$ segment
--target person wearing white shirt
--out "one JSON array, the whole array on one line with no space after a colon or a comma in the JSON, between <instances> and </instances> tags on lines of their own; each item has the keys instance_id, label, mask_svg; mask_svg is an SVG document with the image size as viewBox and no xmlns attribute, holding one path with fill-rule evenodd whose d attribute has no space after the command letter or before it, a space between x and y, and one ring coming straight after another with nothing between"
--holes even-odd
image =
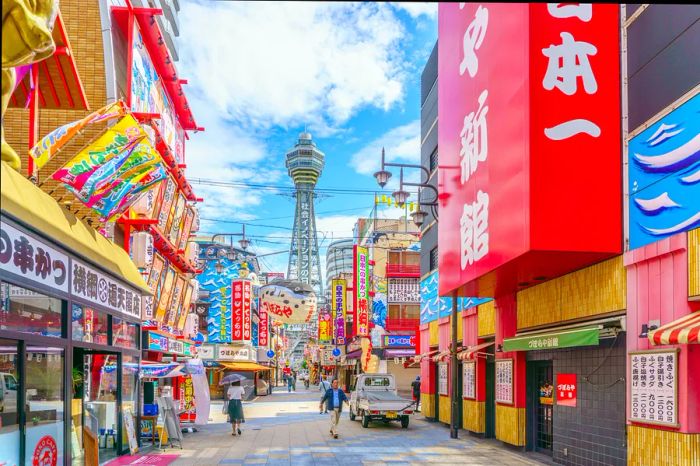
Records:
<instances>
[{"instance_id":1,"label":"person wearing white shirt","mask_svg":"<svg viewBox=\"0 0 700 466\"><path fill-rule=\"evenodd\" d=\"M245 422L242 405L242 398L245 393L245 389L241 385L241 381L232 382L227 392L228 404L228 410L229 420L232 425L232 434L233 436L242 434L240 427L241 423Z\"/></svg>"}]
</instances>

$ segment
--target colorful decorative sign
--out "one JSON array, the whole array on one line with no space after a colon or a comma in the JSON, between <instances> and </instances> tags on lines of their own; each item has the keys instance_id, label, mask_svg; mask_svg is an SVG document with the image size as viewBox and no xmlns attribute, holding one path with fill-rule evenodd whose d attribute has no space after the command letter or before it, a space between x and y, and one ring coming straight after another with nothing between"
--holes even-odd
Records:
<instances>
[{"instance_id":1,"label":"colorful decorative sign","mask_svg":"<svg viewBox=\"0 0 700 466\"><path fill-rule=\"evenodd\" d=\"M700 226L700 145L700 95L696 95L688 101L631 139L628 146L629 194L629 239L630 249L637 248L683 231L687 231Z\"/></svg>"},{"instance_id":2,"label":"colorful decorative sign","mask_svg":"<svg viewBox=\"0 0 700 466\"><path fill-rule=\"evenodd\" d=\"M175 282L175 286L167 311L167 316L164 323L169 327L174 327L179 321L179 317L178 313L180 309L180 303L186 287L186 281L184 276L178 273Z\"/></svg>"},{"instance_id":3,"label":"colorful decorative sign","mask_svg":"<svg viewBox=\"0 0 700 466\"><path fill-rule=\"evenodd\" d=\"M355 292L354 295L354 307L356 311L355 330L356 335L363 336L369 335L369 311L368 307L369 299L369 265L368 252L367 248L356 245L354 247L353 274L355 278L354 283Z\"/></svg>"},{"instance_id":4,"label":"colorful decorative sign","mask_svg":"<svg viewBox=\"0 0 700 466\"><path fill-rule=\"evenodd\" d=\"M420 286L421 295L420 304L421 309L420 314L420 323L425 324L437 319L451 315L452 309L452 297L440 297L438 293L439 274L437 269L421 281ZM457 303L459 312L484 303L491 301L491 298L459 297Z\"/></svg>"},{"instance_id":5,"label":"colorful decorative sign","mask_svg":"<svg viewBox=\"0 0 700 466\"><path fill-rule=\"evenodd\" d=\"M216 359L220 361L249 361L253 360L251 349L250 347L243 347L231 345L217 345L216 350Z\"/></svg>"},{"instance_id":6,"label":"colorful decorative sign","mask_svg":"<svg viewBox=\"0 0 700 466\"><path fill-rule=\"evenodd\" d=\"M147 349L150 350L157 351L168 352L169 348L168 343L168 337L149 331L147 335Z\"/></svg>"},{"instance_id":7,"label":"colorful decorative sign","mask_svg":"<svg viewBox=\"0 0 700 466\"><path fill-rule=\"evenodd\" d=\"M190 234L192 231L193 222L195 218L195 210L191 207L187 207L184 216L178 244L177 245L178 250L185 250L188 242L190 238Z\"/></svg>"},{"instance_id":8,"label":"colorful decorative sign","mask_svg":"<svg viewBox=\"0 0 700 466\"><path fill-rule=\"evenodd\" d=\"M318 313L319 318L318 325L318 342L322 344L326 344L331 343L332 339L333 331L332 319L330 313L323 310Z\"/></svg>"},{"instance_id":9,"label":"colorful decorative sign","mask_svg":"<svg viewBox=\"0 0 700 466\"><path fill-rule=\"evenodd\" d=\"M160 232L164 234L167 232L166 227L170 215L172 203L175 198L177 186L176 182L169 176L168 176L165 182L161 184L161 191L159 195L159 201L156 205L160 205L160 210L157 218L158 220L157 227Z\"/></svg>"},{"instance_id":10,"label":"colorful decorative sign","mask_svg":"<svg viewBox=\"0 0 700 466\"><path fill-rule=\"evenodd\" d=\"M253 301L252 282L249 280L244 280L243 285L243 340L250 341L252 337L252 299Z\"/></svg>"},{"instance_id":11,"label":"colorful decorative sign","mask_svg":"<svg viewBox=\"0 0 700 466\"><path fill-rule=\"evenodd\" d=\"M141 319L141 295L133 289L115 280L80 261L72 258L71 265L71 295L131 317Z\"/></svg>"},{"instance_id":12,"label":"colorful decorative sign","mask_svg":"<svg viewBox=\"0 0 700 466\"><path fill-rule=\"evenodd\" d=\"M628 366L630 373L630 421L678 427L678 348L668 350L657 350L634 352L630 352Z\"/></svg>"},{"instance_id":13,"label":"colorful decorative sign","mask_svg":"<svg viewBox=\"0 0 700 466\"><path fill-rule=\"evenodd\" d=\"M258 333L258 347L267 347L269 343L269 321L267 309L265 306L260 305L260 301L258 301L258 312L259 316Z\"/></svg>"},{"instance_id":14,"label":"colorful decorative sign","mask_svg":"<svg viewBox=\"0 0 700 466\"><path fill-rule=\"evenodd\" d=\"M447 363L439 363L438 366L438 394L442 396L449 396L449 368Z\"/></svg>"},{"instance_id":15,"label":"colorful decorative sign","mask_svg":"<svg viewBox=\"0 0 700 466\"><path fill-rule=\"evenodd\" d=\"M180 303L178 314L179 314L179 318L175 327L179 330L184 329L187 319L187 317L190 313L190 308L194 291L194 285L191 283L187 283L186 289L182 300Z\"/></svg>"},{"instance_id":16,"label":"colorful decorative sign","mask_svg":"<svg viewBox=\"0 0 700 466\"><path fill-rule=\"evenodd\" d=\"M420 302L420 287L418 278L388 278L388 292L387 301L389 304L396 303L401 303L412 304Z\"/></svg>"},{"instance_id":17,"label":"colorful decorative sign","mask_svg":"<svg viewBox=\"0 0 700 466\"><path fill-rule=\"evenodd\" d=\"M439 187L441 194L439 236L440 295L448 295L459 288L460 294L486 296L495 294L493 275L507 264L524 276L557 276L621 253L621 157L595 157L595 162L581 163L596 154L620 154L620 109L607 104L620 101L619 62L619 6L612 4L568 4L540 3L518 4L440 3L438 18L439 41L438 90ZM499 274L498 284L503 288L517 289L518 277L506 283Z\"/></svg>"},{"instance_id":18,"label":"colorful decorative sign","mask_svg":"<svg viewBox=\"0 0 700 466\"><path fill-rule=\"evenodd\" d=\"M513 393L513 384L514 380L513 373L513 359L496 359L495 364L496 392L495 400L497 403L508 404L514 404Z\"/></svg>"},{"instance_id":19,"label":"colorful decorative sign","mask_svg":"<svg viewBox=\"0 0 700 466\"><path fill-rule=\"evenodd\" d=\"M272 320L276 320L286 324L301 324L308 323L316 309L317 299L314 291L309 285L294 281L280 280L272 284L260 287L260 305L265 308Z\"/></svg>"},{"instance_id":20,"label":"colorful decorative sign","mask_svg":"<svg viewBox=\"0 0 700 466\"><path fill-rule=\"evenodd\" d=\"M184 195L180 193L177 198L177 202L174 207L173 212L173 216L169 231L168 238L173 245L178 245L180 240L183 226L183 216L185 212L186 204L186 200Z\"/></svg>"},{"instance_id":21,"label":"colorful decorative sign","mask_svg":"<svg viewBox=\"0 0 700 466\"><path fill-rule=\"evenodd\" d=\"M346 280L342 279L332 279L333 300L334 298L333 305L335 324L335 332L336 344L342 345L345 344L345 338L346 294Z\"/></svg>"},{"instance_id":22,"label":"colorful decorative sign","mask_svg":"<svg viewBox=\"0 0 700 466\"><path fill-rule=\"evenodd\" d=\"M415 347L416 343L416 335L383 335L383 346L386 348L400 348Z\"/></svg>"},{"instance_id":23,"label":"colorful decorative sign","mask_svg":"<svg viewBox=\"0 0 700 466\"><path fill-rule=\"evenodd\" d=\"M553 405L553 397L554 387L550 381L543 381L539 387L539 401L540 405Z\"/></svg>"},{"instance_id":24,"label":"colorful decorative sign","mask_svg":"<svg viewBox=\"0 0 700 466\"><path fill-rule=\"evenodd\" d=\"M251 314L252 292L252 286L250 280L237 279L232 281L232 308L231 341L251 341Z\"/></svg>"},{"instance_id":25,"label":"colorful decorative sign","mask_svg":"<svg viewBox=\"0 0 700 466\"><path fill-rule=\"evenodd\" d=\"M504 339L503 344L503 351L507 352L512 351L521 351L551 349L584 346L594 346L599 344L599 337L600 333L598 327L588 327L584 328L565 330L559 332L537 335L516 337Z\"/></svg>"},{"instance_id":26,"label":"colorful decorative sign","mask_svg":"<svg viewBox=\"0 0 700 466\"><path fill-rule=\"evenodd\" d=\"M556 379L556 404L560 406L566 406L575 407L577 398L577 387L576 374L557 374Z\"/></svg>"},{"instance_id":27,"label":"colorful decorative sign","mask_svg":"<svg viewBox=\"0 0 700 466\"><path fill-rule=\"evenodd\" d=\"M161 255L155 252L154 255L147 281L148 288L153 292L153 296L147 296L142 299L142 320L152 320L155 316L154 302L157 302L157 300L162 273L165 266L165 261Z\"/></svg>"},{"instance_id":28,"label":"colorful decorative sign","mask_svg":"<svg viewBox=\"0 0 700 466\"><path fill-rule=\"evenodd\" d=\"M464 361L462 364L463 375L462 379L463 383L463 387L462 394L463 399L476 399L476 361Z\"/></svg>"},{"instance_id":29,"label":"colorful decorative sign","mask_svg":"<svg viewBox=\"0 0 700 466\"><path fill-rule=\"evenodd\" d=\"M158 302L156 313L156 320L162 323L166 322L165 318L172 295L174 282L177 274L175 270L172 266L169 265L164 277Z\"/></svg>"},{"instance_id":30,"label":"colorful decorative sign","mask_svg":"<svg viewBox=\"0 0 700 466\"><path fill-rule=\"evenodd\" d=\"M179 417L181 421L190 422L194 422L196 415L196 410L193 384L191 376L181 376L180 393L180 412Z\"/></svg>"}]
</instances>

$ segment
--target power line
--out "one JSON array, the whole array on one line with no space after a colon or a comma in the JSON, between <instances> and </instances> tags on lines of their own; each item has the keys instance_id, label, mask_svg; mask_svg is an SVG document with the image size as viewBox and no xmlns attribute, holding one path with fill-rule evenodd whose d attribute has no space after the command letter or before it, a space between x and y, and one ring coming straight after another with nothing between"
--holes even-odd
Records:
<instances>
[{"instance_id":1,"label":"power line","mask_svg":"<svg viewBox=\"0 0 700 466\"><path fill-rule=\"evenodd\" d=\"M252 188L260 190L276 191L280 191L287 194L293 194L296 190L295 186L243 182L237 181L227 181L198 178L187 178L191 184L220 187L235 188ZM317 193L340 194L348 194L379 195L381 194L388 195L392 193L387 190L375 190L351 188L326 188L316 187L313 191ZM414 194L418 191L409 191Z\"/></svg>"}]
</instances>

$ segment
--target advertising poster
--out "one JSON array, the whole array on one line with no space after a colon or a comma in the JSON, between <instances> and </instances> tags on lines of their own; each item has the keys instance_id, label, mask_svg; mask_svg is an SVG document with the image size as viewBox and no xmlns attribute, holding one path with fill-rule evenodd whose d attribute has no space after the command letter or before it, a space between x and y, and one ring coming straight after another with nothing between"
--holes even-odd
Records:
<instances>
[{"instance_id":1,"label":"advertising poster","mask_svg":"<svg viewBox=\"0 0 700 466\"><path fill-rule=\"evenodd\" d=\"M186 250L192 228L195 215L194 209L190 207L187 207L184 215L181 232L176 247L180 250Z\"/></svg>"},{"instance_id":2,"label":"advertising poster","mask_svg":"<svg viewBox=\"0 0 700 466\"><path fill-rule=\"evenodd\" d=\"M161 188L163 191L161 196L160 209L158 216L158 222L157 227L160 232L164 234L166 233L166 227L170 215L171 207L175 198L177 185L175 181L169 176L163 185L165 185Z\"/></svg>"},{"instance_id":3,"label":"advertising poster","mask_svg":"<svg viewBox=\"0 0 700 466\"><path fill-rule=\"evenodd\" d=\"M332 339L332 322L331 313L324 311L319 311L318 332L318 339L319 343L326 344L331 343Z\"/></svg>"},{"instance_id":4,"label":"advertising poster","mask_svg":"<svg viewBox=\"0 0 700 466\"><path fill-rule=\"evenodd\" d=\"M576 374L557 374L556 387L556 404L562 406L576 407L577 389Z\"/></svg>"},{"instance_id":5,"label":"advertising poster","mask_svg":"<svg viewBox=\"0 0 700 466\"><path fill-rule=\"evenodd\" d=\"M193 382L191 376L184 376L180 378L181 382L180 387L180 413L179 415L180 421L190 422L194 422L196 417L196 409Z\"/></svg>"},{"instance_id":6,"label":"advertising poster","mask_svg":"<svg viewBox=\"0 0 700 466\"><path fill-rule=\"evenodd\" d=\"M495 363L496 391L495 401L498 403L507 404L513 404L513 359L497 359Z\"/></svg>"},{"instance_id":7,"label":"advertising poster","mask_svg":"<svg viewBox=\"0 0 700 466\"><path fill-rule=\"evenodd\" d=\"M476 361L464 361L462 369L463 369L463 389L462 394L464 399L476 399Z\"/></svg>"},{"instance_id":8,"label":"advertising poster","mask_svg":"<svg viewBox=\"0 0 700 466\"><path fill-rule=\"evenodd\" d=\"M345 329L346 307L346 280L342 279L332 279L333 300L333 304L335 323L335 332L336 344L345 344Z\"/></svg>"},{"instance_id":9,"label":"advertising poster","mask_svg":"<svg viewBox=\"0 0 700 466\"><path fill-rule=\"evenodd\" d=\"M639 422L677 427L679 423L678 416L678 348L668 350L655 350L629 353L630 387L630 415L629 420Z\"/></svg>"},{"instance_id":10,"label":"advertising poster","mask_svg":"<svg viewBox=\"0 0 700 466\"><path fill-rule=\"evenodd\" d=\"M168 305L166 324L170 327L174 327L179 321L178 310L179 312L182 298L186 285L186 280L184 276L178 273L175 282L175 287L172 293L171 301Z\"/></svg>"},{"instance_id":11,"label":"advertising poster","mask_svg":"<svg viewBox=\"0 0 700 466\"><path fill-rule=\"evenodd\" d=\"M259 316L258 333L258 346L262 347L266 347L269 343L269 315L267 311L267 307L259 304L258 307Z\"/></svg>"},{"instance_id":12,"label":"advertising poster","mask_svg":"<svg viewBox=\"0 0 700 466\"><path fill-rule=\"evenodd\" d=\"M180 237L182 232L184 216L186 207L186 201L185 197L182 193L178 193L177 202L175 206L172 222L170 226L169 237L170 242L176 247L179 243Z\"/></svg>"},{"instance_id":13,"label":"advertising poster","mask_svg":"<svg viewBox=\"0 0 700 466\"><path fill-rule=\"evenodd\" d=\"M180 304L179 314L179 318L176 324L177 330L183 330L188 316L190 312L190 307L193 297L194 287L191 283L187 283L183 298Z\"/></svg>"},{"instance_id":14,"label":"advertising poster","mask_svg":"<svg viewBox=\"0 0 700 466\"><path fill-rule=\"evenodd\" d=\"M438 364L438 394L444 396L449 396L449 388L448 379L449 375L448 364L444 363Z\"/></svg>"},{"instance_id":15,"label":"advertising poster","mask_svg":"<svg viewBox=\"0 0 700 466\"><path fill-rule=\"evenodd\" d=\"M165 323L165 319L168 305L171 299L176 275L176 270L169 265L163 281L157 307L155 319L159 322Z\"/></svg>"},{"instance_id":16,"label":"advertising poster","mask_svg":"<svg viewBox=\"0 0 700 466\"><path fill-rule=\"evenodd\" d=\"M354 246L355 251L353 264L355 281L355 289L354 306L357 318L355 324L356 334L362 336L369 336L369 330L369 261L367 248L358 246Z\"/></svg>"},{"instance_id":17,"label":"advertising poster","mask_svg":"<svg viewBox=\"0 0 700 466\"><path fill-rule=\"evenodd\" d=\"M231 286L232 291L231 296L232 294L231 319L231 341L240 341L244 340L244 284L245 280L233 280Z\"/></svg>"},{"instance_id":18,"label":"advertising poster","mask_svg":"<svg viewBox=\"0 0 700 466\"><path fill-rule=\"evenodd\" d=\"M147 284L149 288L154 294L153 296L145 296L142 301L143 310L142 315L142 320L153 320L155 315L154 302L157 303L159 290L158 286L161 282L162 273L165 266L165 261L159 253L155 252L147 280Z\"/></svg>"},{"instance_id":19,"label":"advertising poster","mask_svg":"<svg viewBox=\"0 0 700 466\"><path fill-rule=\"evenodd\" d=\"M253 300L252 283L250 280L243 280L243 301L242 306L243 314L242 312L243 326L243 340L250 341L252 338L252 298Z\"/></svg>"}]
</instances>

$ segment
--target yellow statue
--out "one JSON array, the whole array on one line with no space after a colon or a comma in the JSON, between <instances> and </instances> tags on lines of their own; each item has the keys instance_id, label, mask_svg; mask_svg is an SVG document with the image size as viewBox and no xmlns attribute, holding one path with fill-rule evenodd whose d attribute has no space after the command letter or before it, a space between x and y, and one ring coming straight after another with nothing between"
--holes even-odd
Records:
<instances>
[{"instance_id":1,"label":"yellow statue","mask_svg":"<svg viewBox=\"0 0 700 466\"><path fill-rule=\"evenodd\" d=\"M58 0L2 0L2 117L3 121L1 145L1 160L8 162L10 166L18 170L21 165L21 159L6 141L4 135L4 118L10 99L15 87L16 76L14 67L31 64L42 60L52 55L56 49L52 36L52 31L58 12Z\"/></svg>"}]
</instances>

